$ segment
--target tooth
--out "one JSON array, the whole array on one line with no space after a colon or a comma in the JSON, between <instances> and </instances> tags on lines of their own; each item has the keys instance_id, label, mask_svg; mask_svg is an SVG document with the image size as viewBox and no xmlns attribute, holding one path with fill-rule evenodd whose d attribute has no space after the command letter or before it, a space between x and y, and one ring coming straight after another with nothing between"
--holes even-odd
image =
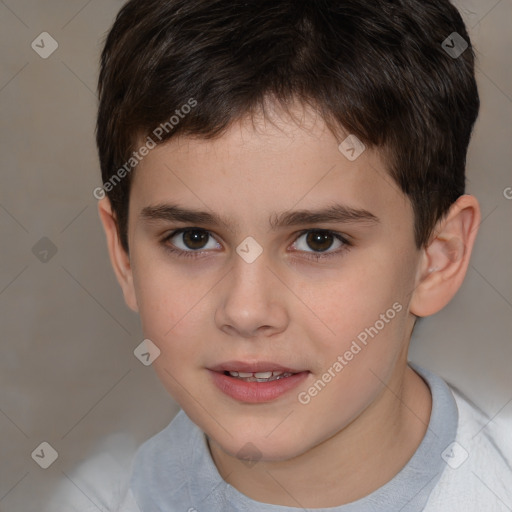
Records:
<instances>
[{"instance_id":1,"label":"tooth","mask_svg":"<svg viewBox=\"0 0 512 512\"><path fill-rule=\"evenodd\" d=\"M281 375L284 373L280 371L273 371L272 374L272 376L276 376Z\"/></svg>"},{"instance_id":2,"label":"tooth","mask_svg":"<svg viewBox=\"0 0 512 512\"><path fill-rule=\"evenodd\" d=\"M259 379L266 379L270 378L273 374L273 372L272 371L269 371L265 372L260 372L254 373L254 376Z\"/></svg>"},{"instance_id":3,"label":"tooth","mask_svg":"<svg viewBox=\"0 0 512 512\"><path fill-rule=\"evenodd\" d=\"M231 376L235 377L239 376L239 373L235 371L231 371L229 372Z\"/></svg>"},{"instance_id":4,"label":"tooth","mask_svg":"<svg viewBox=\"0 0 512 512\"><path fill-rule=\"evenodd\" d=\"M253 374L251 371L250 373L244 372L238 372L238 376L242 378L247 378L253 376Z\"/></svg>"}]
</instances>

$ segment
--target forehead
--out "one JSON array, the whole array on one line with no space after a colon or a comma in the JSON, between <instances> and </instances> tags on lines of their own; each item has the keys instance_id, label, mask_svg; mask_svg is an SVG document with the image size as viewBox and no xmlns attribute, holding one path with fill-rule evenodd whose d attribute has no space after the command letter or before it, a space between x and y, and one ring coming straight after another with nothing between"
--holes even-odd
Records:
<instances>
[{"instance_id":1,"label":"forehead","mask_svg":"<svg viewBox=\"0 0 512 512\"><path fill-rule=\"evenodd\" d=\"M396 208L406 214L411 214L409 201L389 175L381 152L375 148L367 148L353 161L347 157L347 153L339 149L340 144L349 134L343 133L339 136L332 133L321 118L310 110L304 109L293 118L283 112L269 116L253 116L232 124L222 135L213 139L183 136L171 139L155 148L141 161L134 174L131 195L131 209L141 212L144 208L170 203L212 211L240 227L246 221L262 222L263 217L270 225L277 212L295 209L316 209L335 204L341 204L351 209L368 211L377 217Z\"/></svg>"}]
</instances>

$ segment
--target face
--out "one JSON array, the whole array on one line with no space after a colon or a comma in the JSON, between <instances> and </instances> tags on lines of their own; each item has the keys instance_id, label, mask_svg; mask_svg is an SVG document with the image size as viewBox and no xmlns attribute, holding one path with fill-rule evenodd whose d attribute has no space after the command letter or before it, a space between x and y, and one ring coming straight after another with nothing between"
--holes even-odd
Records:
<instances>
[{"instance_id":1,"label":"face","mask_svg":"<svg viewBox=\"0 0 512 512\"><path fill-rule=\"evenodd\" d=\"M339 141L312 112L306 112L301 126L282 114L269 121L259 118L234 124L222 137L209 141L190 138L174 139L152 150L138 166L132 183L128 234L134 291L145 335L162 351L153 364L162 382L190 418L229 455L238 455L254 445L264 460L286 460L304 453L335 435L380 399L383 382L388 382L405 369L407 346L412 326L409 304L417 273L419 254L414 243L412 206L390 178L378 151L367 149L352 162L338 149Z\"/></svg>"}]
</instances>

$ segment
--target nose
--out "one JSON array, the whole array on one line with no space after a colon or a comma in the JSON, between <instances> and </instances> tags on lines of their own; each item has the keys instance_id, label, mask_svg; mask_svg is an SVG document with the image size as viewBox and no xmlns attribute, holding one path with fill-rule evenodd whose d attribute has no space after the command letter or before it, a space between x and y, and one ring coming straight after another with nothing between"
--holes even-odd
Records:
<instances>
[{"instance_id":1,"label":"nose","mask_svg":"<svg viewBox=\"0 0 512 512\"><path fill-rule=\"evenodd\" d=\"M269 337L285 330L289 321L289 316L287 311L285 294L289 292L280 280L276 277L263 253L253 263L248 263L235 254L232 269L223 281L218 303L215 314L215 320L217 327L226 333L233 336L246 338Z\"/></svg>"}]
</instances>

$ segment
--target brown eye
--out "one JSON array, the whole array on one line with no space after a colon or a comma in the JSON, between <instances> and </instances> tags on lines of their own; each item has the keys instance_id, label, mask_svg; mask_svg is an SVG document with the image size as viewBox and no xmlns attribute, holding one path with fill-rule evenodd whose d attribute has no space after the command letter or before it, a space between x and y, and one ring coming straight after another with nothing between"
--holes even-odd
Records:
<instances>
[{"instance_id":1,"label":"brown eye","mask_svg":"<svg viewBox=\"0 0 512 512\"><path fill-rule=\"evenodd\" d=\"M209 234L205 231L193 230L189 230L182 233L182 238L183 242L187 248L195 250L203 249L209 238Z\"/></svg>"},{"instance_id":2,"label":"brown eye","mask_svg":"<svg viewBox=\"0 0 512 512\"><path fill-rule=\"evenodd\" d=\"M306 242L309 247L315 251L322 252L328 250L332 245L334 240L334 236L329 232L315 231L311 231L307 233Z\"/></svg>"},{"instance_id":3,"label":"brown eye","mask_svg":"<svg viewBox=\"0 0 512 512\"><path fill-rule=\"evenodd\" d=\"M315 229L310 229L302 232L297 238L293 244L294 250L300 252L306 257L312 258L317 260L329 257L340 256L344 251L349 249L352 245L343 235L329 230Z\"/></svg>"},{"instance_id":4,"label":"brown eye","mask_svg":"<svg viewBox=\"0 0 512 512\"><path fill-rule=\"evenodd\" d=\"M182 253L186 253L190 255L212 249L218 249L221 247L209 231L201 229L188 228L190 229L181 229L173 232L163 240L163 244L170 250L174 250Z\"/></svg>"}]
</instances>

